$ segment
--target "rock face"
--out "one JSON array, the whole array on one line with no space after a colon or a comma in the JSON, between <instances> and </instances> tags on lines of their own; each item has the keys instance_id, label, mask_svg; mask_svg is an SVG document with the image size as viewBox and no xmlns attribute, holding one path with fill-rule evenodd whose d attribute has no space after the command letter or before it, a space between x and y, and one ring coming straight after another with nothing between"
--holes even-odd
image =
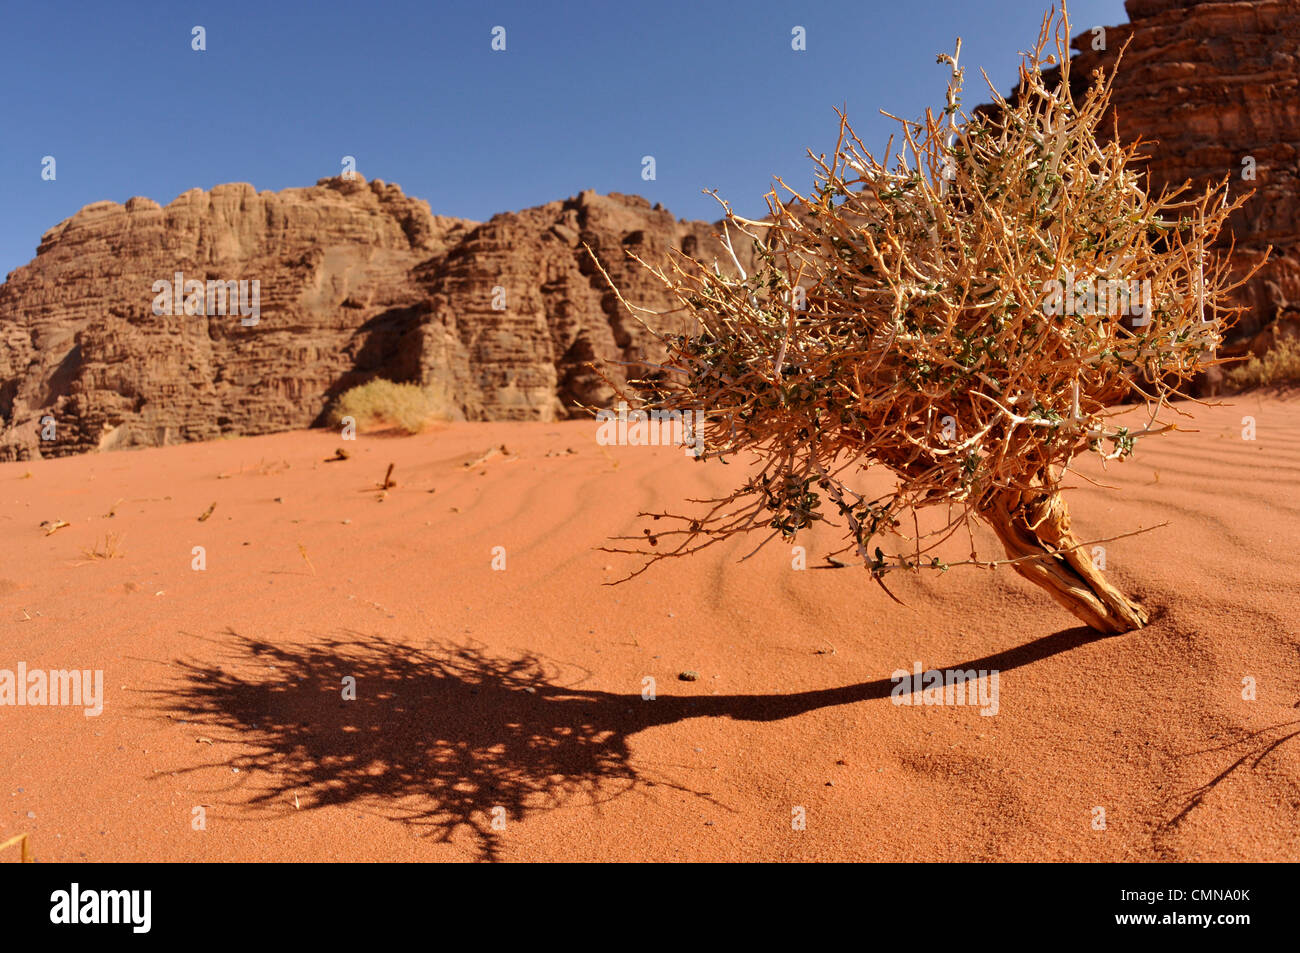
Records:
<instances>
[{"instance_id":1,"label":"rock face","mask_svg":"<svg viewBox=\"0 0 1300 953\"><path fill-rule=\"evenodd\" d=\"M165 207L145 198L92 204L44 235L35 259L0 284L0 461L311 426L339 392L377 376L438 387L455 413L470 419L555 419L579 403L600 404L611 394L584 364L593 360L632 360L646 355L651 339L609 291L583 245L591 246L630 302L662 310L668 297L623 251L658 262L673 248L712 259L714 226L685 222L635 196L585 194L480 224L432 215L426 202L406 197L397 186L354 176L271 194L242 183L186 192ZM260 313L255 324L214 295L194 312L155 314L156 282L171 283L177 274L202 282L258 282Z\"/></svg>"},{"instance_id":2,"label":"rock face","mask_svg":"<svg viewBox=\"0 0 1300 953\"><path fill-rule=\"evenodd\" d=\"M1121 141L1144 140L1150 193L1191 180L1194 191L1230 175L1234 196L1253 190L1255 195L1229 221L1236 239L1235 268L1244 274L1273 246L1267 265L1240 291L1237 302L1247 308L1232 337L1248 340L1300 298L1300 5L1296 0L1253 0L1227 3L1202 0L1126 0L1130 23L1105 29L1104 50L1093 49L1103 37L1089 29L1073 40L1078 55L1071 63L1072 91L1077 95L1087 87L1093 68L1104 67L1109 74L1123 45L1128 42L1114 84L1113 102Z\"/></svg>"},{"instance_id":3,"label":"rock face","mask_svg":"<svg viewBox=\"0 0 1300 953\"><path fill-rule=\"evenodd\" d=\"M601 405L612 395L607 385L587 365L591 362L655 359L653 339L618 300L592 259L593 253L629 302L658 310L670 308L669 296L629 253L659 265L672 248L709 261L722 252L714 236L716 226L695 222L679 222L667 211L635 196L588 193L514 214L501 214L468 233L447 255L421 264L415 273L425 292L419 332L420 378L459 395L466 415L494 419L550 419L580 405ZM666 329L675 326L670 317L657 323Z\"/></svg>"}]
</instances>

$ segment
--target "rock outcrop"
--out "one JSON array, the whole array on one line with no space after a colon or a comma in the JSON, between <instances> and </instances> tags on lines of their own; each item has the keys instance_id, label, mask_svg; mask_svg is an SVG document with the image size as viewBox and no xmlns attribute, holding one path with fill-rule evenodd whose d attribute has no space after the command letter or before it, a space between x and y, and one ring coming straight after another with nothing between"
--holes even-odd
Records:
<instances>
[{"instance_id":1,"label":"rock outcrop","mask_svg":"<svg viewBox=\"0 0 1300 953\"><path fill-rule=\"evenodd\" d=\"M1230 175L1234 196L1254 190L1254 195L1230 219L1229 227L1236 239L1235 268L1242 275L1261 259L1270 244L1273 249L1265 266L1240 292L1237 301L1247 309L1231 336L1242 341L1256 335L1300 296L1300 4L1294 0L1248 0L1244 2L1210 2L1206 0L1126 0L1130 23L1106 28L1103 35L1088 29L1073 40L1072 90L1077 96L1086 88L1096 67L1112 70L1122 47L1128 42L1114 82L1113 103L1120 141L1144 140L1149 191L1156 193L1190 180L1196 190Z\"/></svg>"},{"instance_id":2,"label":"rock outcrop","mask_svg":"<svg viewBox=\"0 0 1300 953\"><path fill-rule=\"evenodd\" d=\"M471 419L551 419L609 398L608 387L586 367L593 360L634 361L653 352L652 339L612 295L584 246L594 250L631 302L665 309L668 297L624 251L659 261L673 248L712 258L714 226L685 222L637 197L591 193L478 223L440 217L393 185L352 176L271 194L241 183L185 192L165 207L145 198L92 204L44 234L35 259L0 284L0 460L269 432L314 424L339 392L377 376L432 386L444 394L453 413ZM196 314L185 314L178 294L175 311L157 315L155 282L172 283L177 274L205 285ZM256 323L206 288L207 282L256 282Z\"/></svg>"}]
</instances>

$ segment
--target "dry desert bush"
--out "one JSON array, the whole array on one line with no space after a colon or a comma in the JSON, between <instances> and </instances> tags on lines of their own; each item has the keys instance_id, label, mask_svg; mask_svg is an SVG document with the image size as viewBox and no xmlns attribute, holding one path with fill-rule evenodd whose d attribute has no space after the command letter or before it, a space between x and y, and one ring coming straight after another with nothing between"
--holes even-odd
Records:
<instances>
[{"instance_id":1,"label":"dry desert bush","mask_svg":"<svg viewBox=\"0 0 1300 953\"><path fill-rule=\"evenodd\" d=\"M396 383L380 377L342 393L330 408L328 419L331 426L341 426L347 416L353 418L360 429L378 426L392 426L411 434L420 432L430 421L451 419L452 409L445 396L433 389L409 383Z\"/></svg>"},{"instance_id":2,"label":"dry desert bush","mask_svg":"<svg viewBox=\"0 0 1300 953\"><path fill-rule=\"evenodd\" d=\"M1095 629L1119 633L1145 625L1146 612L1105 580L1072 530L1061 488L1081 453L1122 462L1142 439L1176 429L1178 388L1210 362L1231 318L1226 257L1208 252L1231 210L1226 181L1195 196L1182 189L1151 197L1130 165L1137 149L1097 138L1110 97L1110 78L1100 75L1077 103L1069 96L1068 18L1048 13L1033 52L1025 54L1015 99L995 98L994 108L965 114L960 50L938 58L951 71L945 104L919 122L903 121L879 159L866 149L842 114L835 154L816 157L816 188L802 195L778 179L762 222L739 217L725 202L724 246L750 241L756 264L749 274L733 251L726 271L679 258L653 271L672 292L693 330L683 335L655 332L666 356L647 378L615 390L647 411L705 410L707 459L752 454L758 463L744 485L690 514L646 513L657 525L612 551L643 554L648 566L747 532L788 540L818 520L840 528L843 544L829 558L853 554L880 585L889 571L1009 565ZM872 466L887 468L897 482L892 492L871 499L852 491L846 479ZM977 554L972 521L993 527L1007 556L994 560ZM1115 424L1113 405L1134 397L1148 406L1144 424L1134 427ZM951 537L970 539L970 559L944 563L935 549ZM916 510L941 509L937 528L921 529ZM1050 81L1043 68L1060 65Z\"/></svg>"},{"instance_id":3,"label":"dry desert bush","mask_svg":"<svg viewBox=\"0 0 1300 953\"><path fill-rule=\"evenodd\" d=\"M1238 391L1263 386L1300 383L1300 338L1283 338L1261 356L1251 355L1248 360L1231 368L1226 375L1229 385Z\"/></svg>"}]
</instances>

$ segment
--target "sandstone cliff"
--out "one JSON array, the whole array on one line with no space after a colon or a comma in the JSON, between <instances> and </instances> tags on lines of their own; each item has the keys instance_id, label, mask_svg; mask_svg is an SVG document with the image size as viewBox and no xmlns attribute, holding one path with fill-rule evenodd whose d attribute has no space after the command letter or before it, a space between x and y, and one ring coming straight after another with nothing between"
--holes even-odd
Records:
<instances>
[{"instance_id":1,"label":"sandstone cliff","mask_svg":"<svg viewBox=\"0 0 1300 953\"><path fill-rule=\"evenodd\" d=\"M1237 244L1234 259L1241 274L1260 259L1269 245L1274 249L1262 271L1241 292L1239 302L1247 308L1233 336L1239 339L1256 334L1281 312L1300 303L1300 3L1295 0L1252 0L1226 3L1203 0L1126 0L1130 23L1106 28L1103 51L1092 49L1100 37L1088 29L1075 38L1070 82L1076 95L1088 86L1092 70L1103 66L1109 74L1122 46L1128 41L1114 84L1113 104L1121 141L1146 141L1148 190L1156 193L1190 179L1195 190L1231 175L1234 196L1254 190L1253 198L1229 220Z\"/></svg>"},{"instance_id":2,"label":"sandstone cliff","mask_svg":"<svg viewBox=\"0 0 1300 953\"><path fill-rule=\"evenodd\" d=\"M355 177L323 180L313 187L261 193L242 183L186 192L165 207L145 198L93 204L44 234L36 258L0 284L0 460L267 432L311 425L340 391L377 376L438 387L459 414L471 419L555 419L576 404L607 400L606 388L585 366L590 360L632 360L648 352L648 336L610 294L583 245L594 249L631 301L664 309L668 298L624 251L659 261L671 247L712 259L714 227L684 222L638 197L590 193L479 223L432 216L427 203L405 196L397 186ZM170 282L178 271L189 281L258 281L261 318L250 327L237 314L155 314L155 281Z\"/></svg>"}]
</instances>

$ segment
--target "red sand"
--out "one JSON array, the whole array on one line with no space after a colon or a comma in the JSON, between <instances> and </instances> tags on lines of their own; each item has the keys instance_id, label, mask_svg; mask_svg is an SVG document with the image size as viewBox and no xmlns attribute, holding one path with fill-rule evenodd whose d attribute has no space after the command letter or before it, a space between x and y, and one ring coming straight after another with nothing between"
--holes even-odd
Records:
<instances>
[{"instance_id":1,"label":"red sand","mask_svg":"<svg viewBox=\"0 0 1300 953\"><path fill-rule=\"evenodd\" d=\"M596 446L594 424L458 424L411 438L364 435L353 444L320 431L0 466L0 669L103 669L107 703L97 719L71 707L0 707L0 840L25 831L39 860L754 860L1129 860L1294 859L1300 855L1300 596L1300 414L1295 400L1253 396L1195 414L1200 431L1151 439L1107 476L1118 492L1083 485L1070 494L1077 531L1090 540L1169 520L1172 526L1106 544L1109 575L1154 612L1144 632L1098 639L1011 570L961 569L889 580L909 609L893 604L859 569L793 572L788 544L738 563L757 537L663 565L620 587L602 586L636 564L596 550L611 534L640 532L635 513L729 488L740 468L691 462L675 449ZM999 669L999 710L892 705L890 674L918 660L926 667ZM120 558L86 559L107 534L120 535ZM375 488L390 461L398 484L381 503ZM501 442L515 457L463 465ZM357 678L357 700L341 700L343 677ZM192 570L192 547L205 546L207 571ZM657 700L641 700L644 677L657 679ZM1256 418L1257 440L1240 436L1245 414ZM494 546L506 547L506 571L492 570ZM194 807L206 808L206 831L192 830ZM1242 700L1244 677L1256 682L1258 700ZM807 829L792 830L794 808L803 807ZM43 519L72 524L46 537ZM1105 807L1106 829L1094 829L1094 807ZM352 459L322 463L340 445Z\"/></svg>"}]
</instances>

